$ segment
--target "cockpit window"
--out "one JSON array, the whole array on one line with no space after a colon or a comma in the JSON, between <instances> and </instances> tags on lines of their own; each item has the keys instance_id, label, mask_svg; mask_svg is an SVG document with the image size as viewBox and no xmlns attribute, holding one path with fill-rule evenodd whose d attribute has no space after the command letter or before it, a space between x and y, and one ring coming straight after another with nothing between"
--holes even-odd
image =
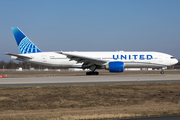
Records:
<instances>
[{"instance_id":1,"label":"cockpit window","mask_svg":"<svg viewBox=\"0 0 180 120\"><path fill-rule=\"evenodd\" d=\"M175 59L175 57L171 57L171 59Z\"/></svg>"}]
</instances>

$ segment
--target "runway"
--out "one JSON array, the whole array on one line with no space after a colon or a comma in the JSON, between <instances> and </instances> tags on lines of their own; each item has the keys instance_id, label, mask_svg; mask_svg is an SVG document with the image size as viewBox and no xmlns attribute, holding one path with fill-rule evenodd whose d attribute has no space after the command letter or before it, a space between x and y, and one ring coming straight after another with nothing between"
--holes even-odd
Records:
<instances>
[{"instance_id":1,"label":"runway","mask_svg":"<svg viewBox=\"0 0 180 120\"><path fill-rule=\"evenodd\" d=\"M21 78L1 78L0 81L0 86L36 86L53 85L71 85L96 84L106 84L125 83L143 83L162 82L180 82L180 75L178 74L167 74L163 75L157 74L140 74L136 75L108 75L90 76L58 76L52 77L48 76L44 77L39 77Z\"/></svg>"},{"instance_id":2,"label":"runway","mask_svg":"<svg viewBox=\"0 0 180 120\"><path fill-rule=\"evenodd\" d=\"M173 116L167 116L155 117L151 117L141 118L137 118L123 119L110 119L113 120L179 120L180 119L180 115L177 115Z\"/></svg>"}]
</instances>

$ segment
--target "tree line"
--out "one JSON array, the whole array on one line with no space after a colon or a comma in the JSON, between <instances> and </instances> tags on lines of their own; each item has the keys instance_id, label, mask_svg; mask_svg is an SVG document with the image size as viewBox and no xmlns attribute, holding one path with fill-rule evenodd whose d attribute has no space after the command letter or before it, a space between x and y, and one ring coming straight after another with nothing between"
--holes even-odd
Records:
<instances>
[{"instance_id":1,"label":"tree line","mask_svg":"<svg viewBox=\"0 0 180 120\"><path fill-rule=\"evenodd\" d=\"M0 69L18 69L16 68L21 67L23 69L28 69L32 68L37 69L45 69L43 68L53 69L53 68L45 66L42 66L35 64L24 62L15 62L12 60L8 61L10 62L0 61Z\"/></svg>"}]
</instances>

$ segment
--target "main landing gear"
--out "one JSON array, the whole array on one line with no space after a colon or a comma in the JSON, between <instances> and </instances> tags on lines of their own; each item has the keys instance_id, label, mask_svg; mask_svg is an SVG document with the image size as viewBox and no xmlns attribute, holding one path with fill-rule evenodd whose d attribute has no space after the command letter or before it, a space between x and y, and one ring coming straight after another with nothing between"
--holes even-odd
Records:
<instances>
[{"instance_id":1,"label":"main landing gear","mask_svg":"<svg viewBox=\"0 0 180 120\"><path fill-rule=\"evenodd\" d=\"M99 75L99 72L86 72L86 75Z\"/></svg>"},{"instance_id":2,"label":"main landing gear","mask_svg":"<svg viewBox=\"0 0 180 120\"><path fill-rule=\"evenodd\" d=\"M86 75L99 75L99 72L95 72L97 66L96 65L92 65L90 68L91 71L90 72L86 72Z\"/></svg>"}]
</instances>

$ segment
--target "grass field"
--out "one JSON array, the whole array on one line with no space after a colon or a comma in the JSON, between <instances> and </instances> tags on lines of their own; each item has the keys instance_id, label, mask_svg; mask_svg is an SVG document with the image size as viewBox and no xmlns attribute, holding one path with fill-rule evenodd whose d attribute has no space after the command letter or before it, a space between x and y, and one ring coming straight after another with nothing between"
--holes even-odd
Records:
<instances>
[{"instance_id":1,"label":"grass field","mask_svg":"<svg viewBox=\"0 0 180 120\"><path fill-rule=\"evenodd\" d=\"M0 119L14 119L21 120L37 119L60 120L85 119L97 119L120 118L142 117L151 116L174 115L180 114L180 83L138 83L134 84L128 84L96 85L89 85L57 86L43 86L21 87L0 87Z\"/></svg>"}]
</instances>

